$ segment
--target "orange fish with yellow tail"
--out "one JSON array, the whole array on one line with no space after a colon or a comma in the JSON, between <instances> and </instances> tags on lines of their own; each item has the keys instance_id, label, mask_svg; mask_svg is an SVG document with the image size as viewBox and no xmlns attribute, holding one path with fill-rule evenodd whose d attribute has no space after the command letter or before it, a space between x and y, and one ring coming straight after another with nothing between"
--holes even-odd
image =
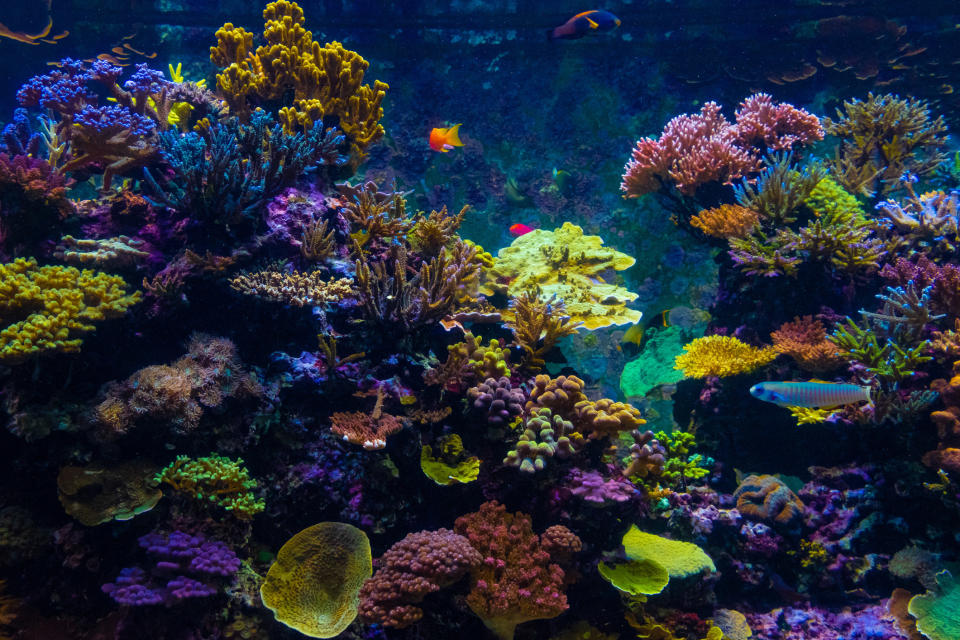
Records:
<instances>
[{"instance_id":1,"label":"orange fish with yellow tail","mask_svg":"<svg viewBox=\"0 0 960 640\"><path fill-rule=\"evenodd\" d=\"M460 140L458 131L461 124L456 124L448 128L433 128L430 133L429 138L429 145L432 150L444 153L448 152L455 147L464 146Z\"/></svg>"}]
</instances>

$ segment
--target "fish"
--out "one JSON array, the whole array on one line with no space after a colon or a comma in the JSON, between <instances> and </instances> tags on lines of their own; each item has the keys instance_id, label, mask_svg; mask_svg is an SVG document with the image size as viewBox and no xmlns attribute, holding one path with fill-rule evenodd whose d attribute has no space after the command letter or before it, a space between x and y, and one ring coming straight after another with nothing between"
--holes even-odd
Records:
<instances>
[{"instance_id":1,"label":"fish","mask_svg":"<svg viewBox=\"0 0 960 640\"><path fill-rule=\"evenodd\" d=\"M632 343L638 346L642 344L645 332L645 328L643 323L636 323L626 331L620 340L621 344L628 343Z\"/></svg>"},{"instance_id":2,"label":"fish","mask_svg":"<svg viewBox=\"0 0 960 640\"><path fill-rule=\"evenodd\" d=\"M430 133L429 138L429 145L432 150L444 153L448 152L455 147L464 146L460 140L458 130L461 124L456 124L448 128L433 128Z\"/></svg>"},{"instance_id":3,"label":"fish","mask_svg":"<svg viewBox=\"0 0 960 640\"><path fill-rule=\"evenodd\" d=\"M854 384L817 381L803 381L799 382L764 382L753 385L749 391L752 397L784 407L825 408L846 405L865 401L872 404L871 395L871 387Z\"/></svg>"},{"instance_id":4,"label":"fish","mask_svg":"<svg viewBox=\"0 0 960 640\"><path fill-rule=\"evenodd\" d=\"M521 189L515 178L511 176L512 177L508 177L504 185L504 194L508 202L512 205L519 207L524 207L531 206L533 202Z\"/></svg>"},{"instance_id":5,"label":"fish","mask_svg":"<svg viewBox=\"0 0 960 640\"><path fill-rule=\"evenodd\" d=\"M592 32L599 32L612 31L621 25L621 20L611 13L603 10L591 10L576 14L563 24L547 31L547 40L562 39L578 39Z\"/></svg>"},{"instance_id":6,"label":"fish","mask_svg":"<svg viewBox=\"0 0 960 640\"><path fill-rule=\"evenodd\" d=\"M533 228L521 223L515 223L509 227L509 231L513 236L518 237L534 231Z\"/></svg>"}]
</instances>

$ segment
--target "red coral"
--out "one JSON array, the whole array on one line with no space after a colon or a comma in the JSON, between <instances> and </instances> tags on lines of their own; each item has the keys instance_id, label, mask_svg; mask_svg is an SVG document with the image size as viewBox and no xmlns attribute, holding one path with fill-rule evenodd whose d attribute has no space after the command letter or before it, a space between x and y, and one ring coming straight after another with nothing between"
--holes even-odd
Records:
<instances>
[{"instance_id":1,"label":"red coral","mask_svg":"<svg viewBox=\"0 0 960 640\"><path fill-rule=\"evenodd\" d=\"M802 369L816 373L829 371L838 367L845 362L835 344L826 339L826 329L822 322L811 316L803 316L786 323L771 334L775 349L779 353L788 355L794 359Z\"/></svg>"},{"instance_id":2,"label":"red coral","mask_svg":"<svg viewBox=\"0 0 960 640\"><path fill-rule=\"evenodd\" d=\"M526 621L556 617L568 608L564 587L565 573L548 551L544 543L551 548L569 553L575 545L572 539L552 533L544 542L533 532L530 516L522 513L507 513L505 507L494 501L483 503L477 512L462 516L456 520L455 531L469 539L470 544L482 554L483 562L471 571L472 589L466 600L470 608L501 639L512 639L516 626Z\"/></svg>"},{"instance_id":3,"label":"red coral","mask_svg":"<svg viewBox=\"0 0 960 640\"><path fill-rule=\"evenodd\" d=\"M0 242L8 255L12 255L12 247L44 239L56 228L56 224L74 211L74 204L65 194L72 181L54 170L46 160L22 155L12 156L0 152L0 200L3 204L0 214Z\"/></svg>"},{"instance_id":4,"label":"red coral","mask_svg":"<svg viewBox=\"0 0 960 640\"><path fill-rule=\"evenodd\" d=\"M361 445L364 449L371 450L383 449L386 445L386 438L402 429L404 424L398 417L382 412L377 418L361 412L335 412L331 417L331 431L352 444Z\"/></svg>"},{"instance_id":5,"label":"red coral","mask_svg":"<svg viewBox=\"0 0 960 640\"><path fill-rule=\"evenodd\" d=\"M701 185L711 182L730 184L734 180L759 171L762 167L761 156L766 150L790 150L794 145L822 139L823 130L817 117L789 104L774 105L770 96L761 93L749 97L741 103L735 125L725 119L718 104L711 102L705 103L698 114L684 114L671 119L664 128L659 139L647 138L639 140L625 169L621 189L630 198L654 191L671 182L682 194L693 195Z\"/></svg>"},{"instance_id":6,"label":"red coral","mask_svg":"<svg viewBox=\"0 0 960 640\"><path fill-rule=\"evenodd\" d=\"M420 620L424 610L414 605L421 602L425 596L455 583L472 568L480 564L483 559L464 537L446 529L409 534L391 547L377 562L379 568L375 575L364 584L359 595L359 614L364 620L396 628L404 628Z\"/></svg>"}]
</instances>

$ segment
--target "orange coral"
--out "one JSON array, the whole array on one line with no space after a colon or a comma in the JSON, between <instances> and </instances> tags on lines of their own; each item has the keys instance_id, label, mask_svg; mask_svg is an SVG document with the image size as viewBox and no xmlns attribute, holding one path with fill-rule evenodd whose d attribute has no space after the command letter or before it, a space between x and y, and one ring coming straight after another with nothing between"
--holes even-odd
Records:
<instances>
[{"instance_id":1,"label":"orange coral","mask_svg":"<svg viewBox=\"0 0 960 640\"><path fill-rule=\"evenodd\" d=\"M397 417L382 411L382 406L384 397L383 392L379 391L374 409L370 415L360 412L334 412L331 417L331 431L350 443L360 445L365 449L370 450L383 449L386 445L386 438L402 429L404 425L403 421Z\"/></svg>"},{"instance_id":2,"label":"orange coral","mask_svg":"<svg viewBox=\"0 0 960 640\"><path fill-rule=\"evenodd\" d=\"M528 413L534 413L538 408L545 407L551 409L552 413L564 416L575 416L575 406L582 401L587 401L587 396L583 393L584 381L575 376L559 376L553 380L547 375L541 374L536 377L530 395L530 400L526 403L525 408Z\"/></svg>"},{"instance_id":3,"label":"orange coral","mask_svg":"<svg viewBox=\"0 0 960 640\"><path fill-rule=\"evenodd\" d=\"M588 433L588 438L597 439L609 436L616 436L623 431L632 431L646 423L637 409L627 403L617 402L606 398L595 401L581 401L574 406L578 417L578 430L584 433Z\"/></svg>"},{"instance_id":4,"label":"orange coral","mask_svg":"<svg viewBox=\"0 0 960 640\"><path fill-rule=\"evenodd\" d=\"M811 316L803 316L786 323L771 334L775 351L792 357L803 370L816 373L829 371L842 365L845 361L835 344L826 339L826 329L823 323Z\"/></svg>"},{"instance_id":5,"label":"orange coral","mask_svg":"<svg viewBox=\"0 0 960 640\"><path fill-rule=\"evenodd\" d=\"M748 518L787 525L791 524L803 517L804 503L779 479L770 475L752 475L745 477L734 494L738 511Z\"/></svg>"},{"instance_id":6,"label":"orange coral","mask_svg":"<svg viewBox=\"0 0 960 640\"><path fill-rule=\"evenodd\" d=\"M691 226L700 230L707 235L718 238L727 239L732 237L741 238L746 237L758 225L759 214L752 210L738 205L724 204L718 207L702 210L690 219Z\"/></svg>"}]
</instances>

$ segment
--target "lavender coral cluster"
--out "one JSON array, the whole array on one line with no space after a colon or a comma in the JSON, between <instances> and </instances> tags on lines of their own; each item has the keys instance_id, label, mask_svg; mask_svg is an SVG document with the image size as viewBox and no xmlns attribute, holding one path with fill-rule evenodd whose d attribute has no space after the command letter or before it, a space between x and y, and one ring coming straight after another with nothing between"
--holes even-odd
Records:
<instances>
[{"instance_id":1,"label":"lavender coral cluster","mask_svg":"<svg viewBox=\"0 0 960 640\"><path fill-rule=\"evenodd\" d=\"M139 538L138 545L156 560L149 573L141 567L132 567L123 569L115 582L103 585L102 590L120 605L139 606L163 604L171 605L188 599L208 597L217 594L224 579L232 578L240 568L241 562L234 552L222 542L211 540L200 534L193 535L180 531L175 531L169 534L149 533Z\"/></svg>"},{"instance_id":2,"label":"lavender coral cluster","mask_svg":"<svg viewBox=\"0 0 960 640\"><path fill-rule=\"evenodd\" d=\"M500 377L499 379L489 378L476 386L467 390L467 396L474 408L486 414L488 423L493 426L501 426L508 423L514 418L522 414L526 398L522 389L514 387L510 379L506 377Z\"/></svg>"}]
</instances>

